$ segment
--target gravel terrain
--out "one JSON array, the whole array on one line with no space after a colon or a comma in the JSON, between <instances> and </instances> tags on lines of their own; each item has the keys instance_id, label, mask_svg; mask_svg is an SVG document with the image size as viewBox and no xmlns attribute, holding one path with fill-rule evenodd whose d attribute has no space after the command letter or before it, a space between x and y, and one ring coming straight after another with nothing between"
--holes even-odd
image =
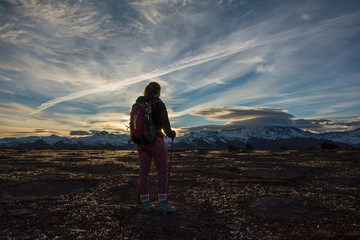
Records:
<instances>
[{"instance_id":1,"label":"gravel terrain","mask_svg":"<svg viewBox=\"0 0 360 240\"><path fill-rule=\"evenodd\" d=\"M156 211L147 214L143 214L138 203L138 158L136 152L129 151L97 150L23 150L2 149L0 153L0 239L360 239L360 150L297 150L237 152L202 150L174 150L170 184L170 203L177 207L177 211L171 214L163 215ZM155 204L157 200L157 181L154 165L150 177L150 198Z\"/></svg>"}]
</instances>

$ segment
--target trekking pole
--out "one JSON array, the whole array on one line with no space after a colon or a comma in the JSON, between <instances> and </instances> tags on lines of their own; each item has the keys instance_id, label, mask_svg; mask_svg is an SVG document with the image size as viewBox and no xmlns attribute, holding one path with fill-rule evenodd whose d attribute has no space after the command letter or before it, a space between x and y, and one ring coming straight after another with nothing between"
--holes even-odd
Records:
<instances>
[{"instance_id":1,"label":"trekking pole","mask_svg":"<svg viewBox=\"0 0 360 240\"><path fill-rule=\"evenodd\" d=\"M170 152L169 162L168 173L168 178L167 191L167 195L168 197L169 188L170 180L171 170L172 156L173 146L173 142L174 138L172 138Z\"/></svg>"}]
</instances>

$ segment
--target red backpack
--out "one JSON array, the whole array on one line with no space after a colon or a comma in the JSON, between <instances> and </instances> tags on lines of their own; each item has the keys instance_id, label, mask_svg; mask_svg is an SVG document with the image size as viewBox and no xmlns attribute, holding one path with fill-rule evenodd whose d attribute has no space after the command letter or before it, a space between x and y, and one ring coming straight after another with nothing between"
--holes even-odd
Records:
<instances>
[{"instance_id":1,"label":"red backpack","mask_svg":"<svg viewBox=\"0 0 360 240\"><path fill-rule=\"evenodd\" d=\"M152 118L152 104L159 100L144 102L140 103L136 103L132 106L132 110L130 114L130 134L131 140L136 144L146 144L154 142L156 138L156 133L154 124Z\"/></svg>"}]
</instances>

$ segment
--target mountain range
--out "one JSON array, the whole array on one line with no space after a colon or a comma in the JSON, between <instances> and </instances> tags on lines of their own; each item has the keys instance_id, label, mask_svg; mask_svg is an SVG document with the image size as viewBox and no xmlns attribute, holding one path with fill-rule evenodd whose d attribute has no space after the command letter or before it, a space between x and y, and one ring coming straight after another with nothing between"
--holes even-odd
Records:
<instances>
[{"instance_id":1,"label":"mountain range","mask_svg":"<svg viewBox=\"0 0 360 240\"><path fill-rule=\"evenodd\" d=\"M212 149L229 149L230 146L244 149L246 145L256 149L277 149L281 148L294 149L304 149L316 147L325 142L336 145L339 147L360 147L360 128L355 130L343 132L331 132L318 134L291 127L245 127L215 131L209 131L191 132L174 139L174 148L183 149L197 149L201 148ZM6 138L0 139L0 148L35 149L45 149L49 148L58 149L136 149L135 145L129 142L129 134L114 134L104 131L95 133L91 136L79 137L63 137L55 135L47 136L36 136L17 138ZM165 142L169 147L171 140L166 137Z\"/></svg>"}]
</instances>

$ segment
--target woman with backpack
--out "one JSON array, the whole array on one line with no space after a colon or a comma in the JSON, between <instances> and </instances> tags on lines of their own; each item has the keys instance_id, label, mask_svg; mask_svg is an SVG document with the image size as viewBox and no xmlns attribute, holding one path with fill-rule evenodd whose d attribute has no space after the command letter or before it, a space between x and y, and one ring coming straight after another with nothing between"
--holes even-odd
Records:
<instances>
[{"instance_id":1,"label":"woman with backpack","mask_svg":"<svg viewBox=\"0 0 360 240\"><path fill-rule=\"evenodd\" d=\"M159 201L158 206L160 211L164 213L173 212L177 209L173 206L170 206L167 200L167 191L168 183L167 170L168 166L167 159L167 149L163 137L164 139L163 130L167 136L171 138L175 138L176 132L172 130L170 124L166 107L160 98L161 86L156 82L150 82L145 88L143 92L143 96L138 97L135 104L146 103L151 103L151 115L155 130L155 138L151 143L137 142L137 149L139 157L140 168L139 185L140 185L139 189L142 202L142 207L144 212L148 212L155 209L154 205L150 203L149 199L148 180L152 159L154 160L158 176L158 193Z\"/></svg>"}]
</instances>

